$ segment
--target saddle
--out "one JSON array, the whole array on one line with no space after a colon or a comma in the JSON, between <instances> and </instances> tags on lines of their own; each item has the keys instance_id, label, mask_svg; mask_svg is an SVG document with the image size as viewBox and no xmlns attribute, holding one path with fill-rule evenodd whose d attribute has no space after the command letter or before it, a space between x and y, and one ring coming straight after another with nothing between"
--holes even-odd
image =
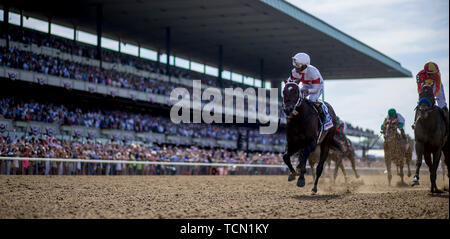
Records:
<instances>
[{"instance_id":1,"label":"saddle","mask_svg":"<svg viewBox=\"0 0 450 239\"><path fill-rule=\"evenodd\" d=\"M333 126L332 120L328 120L331 122L327 122L325 111L328 112L328 109L326 105L322 102L316 102L314 103L308 100L306 100L307 103L311 105L318 115L319 127L316 134L317 134L317 144L320 144L323 140L327 134L329 129Z\"/></svg>"}]
</instances>

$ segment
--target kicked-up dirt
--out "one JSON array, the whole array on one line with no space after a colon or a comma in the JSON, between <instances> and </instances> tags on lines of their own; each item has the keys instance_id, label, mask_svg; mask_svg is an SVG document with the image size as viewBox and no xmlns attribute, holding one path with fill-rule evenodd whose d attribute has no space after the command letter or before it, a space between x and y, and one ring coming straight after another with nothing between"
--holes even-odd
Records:
<instances>
[{"instance_id":1,"label":"kicked-up dirt","mask_svg":"<svg viewBox=\"0 0 450 239\"><path fill-rule=\"evenodd\" d=\"M363 175L358 179L351 176L346 184L341 176L334 185L329 178L324 176L319 181L318 194L311 195L312 178L308 175L306 187L302 188L296 187L296 181L288 182L287 176L12 176L0 175L0 218L158 218L257 218L308 218L427 218L449 218L449 192L433 196L429 191L430 183L428 174L421 175L421 185L414 187L396 184L398 177L394 176L392 186L387 186L387 178L385 174ZM448 190L448 179L438 176L438 188L443 189L444 185ZM405 177L406 183L410 183L412 178Z\"/></svg>"}]
</instances>

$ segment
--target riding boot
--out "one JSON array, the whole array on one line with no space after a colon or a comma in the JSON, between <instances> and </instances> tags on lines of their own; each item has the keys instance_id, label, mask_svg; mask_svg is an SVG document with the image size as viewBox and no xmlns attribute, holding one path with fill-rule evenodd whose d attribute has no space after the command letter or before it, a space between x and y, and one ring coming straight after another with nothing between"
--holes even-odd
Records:
<instances>
[{"instance_id":1,"label":"riding boot","mask_svg":"<svg viewBox=\"0 0 450 239\"><path fill-rule=\"evenodd\" d=\"M400 131L401 131L401 135L404 140L406 140L406 136L403 128L401 128Z\"/></svg>"},{"instance_id":2,"label":"riding boot","mask_svg":"<svg viewBox=\"0 0 450 239\"><path fill-rule=\"evenodd\" d=\"M315 102L314 104L319 114L320 119L322 124L325 124L326 122L326 117L321 104L320 102Z\"/></svg>"}]
</instances>

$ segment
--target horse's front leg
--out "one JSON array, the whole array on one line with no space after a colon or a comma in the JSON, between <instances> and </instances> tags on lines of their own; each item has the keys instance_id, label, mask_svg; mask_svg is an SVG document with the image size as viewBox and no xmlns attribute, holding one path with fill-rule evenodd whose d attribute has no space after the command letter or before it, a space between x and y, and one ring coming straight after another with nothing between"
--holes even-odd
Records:
<instances>
[{"instance_id":1,"label":"horse's front leg","mask_svg":"<svg viewBox=\"0 0 450 239\"><path fill-rule=\"evenodd\" d=\"M417 158L416 167L416 172L411 186L419 185L419 179L420 169L422 164L422 160L423 156L424 148L422 143L416 143L415 145Z\"/></svg>"},{"instance_id":2,"label":"horse's front leg","mask_svg":"<svg viewBox=\"0 0 450 239\"><path fill-rule=\"evenodd\" d=\"M292 165L291 160L292 153L287 150L286 149L286 153L283 156L283 160L289 169L290 171L290 173L288 177L288 181L293 181L298 174L296 172Z\"/></svg>"},{"instance_id":3,"label":"horse's front leg","mask_svg":"<svg viewBox=\"0 0 450 239\"><path fill-rule=\"evenodd\" d=\"M299 162L299 166L298 167L300 172L300 176L297 182L297 186L300 187L304 187L305 185L305 178L304 176L306 172L306 161L311 153L314 152L316 145L315 141L313 141L304 149Z\"/></svg>"}]
</instances>

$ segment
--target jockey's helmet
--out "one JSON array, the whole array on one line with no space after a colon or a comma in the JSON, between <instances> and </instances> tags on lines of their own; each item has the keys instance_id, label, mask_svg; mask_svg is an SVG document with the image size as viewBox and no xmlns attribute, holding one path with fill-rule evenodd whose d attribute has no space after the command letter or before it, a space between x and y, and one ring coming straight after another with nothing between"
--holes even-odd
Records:
<instances>
[{"instance_id":1,"label":"jockey's helmet","mask_svg":"<svg viewBox=\"0 0 450 239\"><path fill-rule=\"evenodd\" d=\"M298 53L293 57L292 58L293 62L293 66L297 68L301 68L303 64L304 65L309 65L310 63L310 58L308 54L304 53Z\"/></svg>"},{"instance_id":2,"label":"jockey's helmet","mask_svg":"<svg viewBox=\"0 0 450 239\"><path fill-rule=\"evenodd\" d=\"M392 108L388 110L388 116L396 116L396 114L397 114L395 109L393 108Z\"/></svg>"},{"instance_id":3,"label":"jockey's helmet","mask_svg":"<svg viewBox=\"0 0 450 239\"><path fill-rule=\"evenodd\" d=\"M424 71L427 73L439 73L439 69L436 63L429 61L431 62L427 62L424 66Z\"/></svg>"}]
</instances>

